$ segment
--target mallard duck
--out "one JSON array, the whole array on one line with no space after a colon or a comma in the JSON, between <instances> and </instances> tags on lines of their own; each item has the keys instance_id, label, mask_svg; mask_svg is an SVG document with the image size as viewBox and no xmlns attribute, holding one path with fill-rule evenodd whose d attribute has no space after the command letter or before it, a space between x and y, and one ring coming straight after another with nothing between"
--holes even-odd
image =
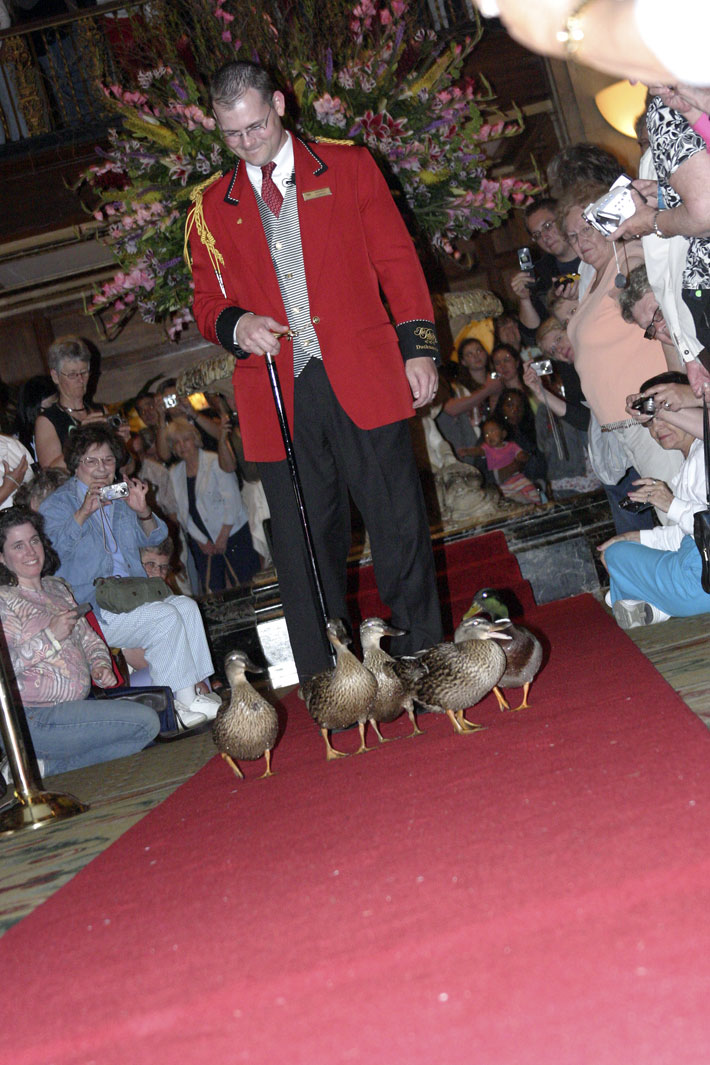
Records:
<instances>
[{"instance_id":1,"label":"mallard duck","mask_svg":"<svg viewBox=\"0 0 710 1065\"><path fill-rule=\"evenodd\" d=\"M368 751L365 740L365 729L377 691L377 680L346 646L350 641L343 624L339 619L329 619L326 628L328 638L336 652L336 664L334 668L308 678L301 683L300 692L309 712L320 729L326 746L328 760L347 756L333 748L328 735L330 730L348 728L357 722L361 741L357 753Z\"/></svg>"},{"instance_id":2,"label":"mallard duck","mask_svg":"<svg viewBox=\"0 0 710 1065\"><path fill-rule=\"evenodd\" d=\"M239 777L243 779L243 775L235 759L256 760L264 756L267 768L261 778L271 776L271 753L278 734L278 720L275 708L252 687L245 677L246 671L258 673L264 671L252 663L246 654L239 650L235 650L226 655L225 670L231 692L230 702L222 704L213 722L212 735L217 749Z\"/></svg>"},{"instance_id":3,"label":"mallard duck","mask_svg":"<svg viewBox=\"0 0 710 1065\"><path fill-rule=\"evenodd\" d=\"M416 684L415 699L431 712L446 713L457 733L476 731L483 727L467 720L464 715L465 709L477 703L497 685L506 668L506 657L497 642L510 639L491 623L484 625L477 620L475 625L468 621L462 621L455 634L454 643L442 643L423 653L419 659L427 671Z\"/></svg>"},{"instance_id":4,"label":"mallard duck","mask_svg":"<svg viewBox=\"0 0 710 1065\"><path fill-rule=\"evenodd\" d=\"M360 626L360 635L363 652L363 664L373 675L377 682L377 693L371 711L369 720L380 742L386 742L377 724L394 721L405 709L413 726L412 736L423 734L422 730L418 728L414 711L413 685L404 682L405 672L398 673L396 661L380 647L380 641L385 635L393 636L404 635L404 632L389 625L381 618L373 617L364 620ZM419 672L424 673L421 666Z\"/></svg>"},{"instance_id":5,"label":"mallard duck","mask_svg":"<svg viewBox=\"0 0 710 1065\"><path fill-rule=\"evenodd\" d=\"M511 640L502 645L507 661L506 671L500 681L500 687L505 688L523 687L523 700L513 711L529 708L527 699L530 687L541 666L543 653L541 644L537 637L526 628L513 623L510 619L508 609L493 589L482 589L474 598L464 618L469 619L480 617L481 611L485 611L499 628L510 636ZM504 698L500 709L512 709Z\"/></svg>"}]
</instances>

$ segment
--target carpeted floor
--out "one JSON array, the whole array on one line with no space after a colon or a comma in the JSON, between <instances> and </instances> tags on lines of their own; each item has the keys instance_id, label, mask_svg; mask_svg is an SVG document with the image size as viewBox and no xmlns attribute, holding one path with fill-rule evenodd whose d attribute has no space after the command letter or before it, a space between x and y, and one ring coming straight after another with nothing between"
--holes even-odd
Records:
<instances>
[{"instance_id":1,"label":"carpeted floor","mask_svg":"<svg viewBox=\"0 0 710 1065\"><path fill-rule=\"evenodd\" d=\"M319 735L303 711L293 705L269 781L257 781L260 766L246 766L248 781L238 782L219 759L210 763L0 941L2 956L20 988L43 981L40 1006L14 1010L4 1023L5 1044L18 1065L208 1062L490 1063L494 1065L699 1065L710 1059L705 999L710 976L710 858L710 735L591 596L540 607L528 620L546 636L551 654L532 691L532 710L503 716L490 696L471 715L489 728L461 738L443 718L425 715L425 736L386 745L369 754L327 765ZM356 737L350 732L336 737L343 749L354 748Z\"/></svg>"}]
</instances>

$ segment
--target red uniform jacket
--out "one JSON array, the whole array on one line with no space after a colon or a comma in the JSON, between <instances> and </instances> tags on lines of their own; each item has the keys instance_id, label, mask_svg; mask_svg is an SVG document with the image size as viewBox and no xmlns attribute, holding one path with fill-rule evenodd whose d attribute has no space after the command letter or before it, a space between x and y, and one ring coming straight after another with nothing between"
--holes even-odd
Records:
<instances>
[{"instance_id":1,"label":"red uniform jacket","mask_svg":"<svg viewBox=\"0 0 710 1065\"><path fill-rule=\"evenodd\" d=\"M410 237L382 175L367 150L343 145L307 145L294 137L295 174L302 245L311 312L328 378L342 407L360 428L370 429L412 416L412 396L403 366L403 354L437 356L432 307L424 276ZM194 315L203 337L241 355L232 343L234 324L246 309L287 324L287 316L246 166L239 161L234 170L204 191L203 221L225 263L220 269L226 296L222 292L212 262L195 226L190 235L194 282ZM285 456L264 358L251 355L237 360L233 381L246 458L272 462ZM289 422L292 427L294 381L291 343L283 340L276 360ZM380 285L398 328L396 332L381 298Z\"/></svg>"}]
</instances>

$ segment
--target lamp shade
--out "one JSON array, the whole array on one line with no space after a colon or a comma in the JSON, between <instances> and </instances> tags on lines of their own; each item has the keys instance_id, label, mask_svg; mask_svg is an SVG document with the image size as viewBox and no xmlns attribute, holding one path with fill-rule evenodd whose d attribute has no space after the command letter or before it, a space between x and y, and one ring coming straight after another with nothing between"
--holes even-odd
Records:
<instances>
[{"instance_id":1,"label":"lamp shade","mask_svg":"<svg viewBox=\"0 0 710 1065\"><path fill-rule=\"evenodd\" d=\"M645 85L638 83L633 85L627 80L614 83L599 91L595 96L595 102L598 109L606 121L615 129L624 135L636 139L636 134L634 125L637 118L645 109L646 94L647 90Z\"/></svg>"}]
</instances>

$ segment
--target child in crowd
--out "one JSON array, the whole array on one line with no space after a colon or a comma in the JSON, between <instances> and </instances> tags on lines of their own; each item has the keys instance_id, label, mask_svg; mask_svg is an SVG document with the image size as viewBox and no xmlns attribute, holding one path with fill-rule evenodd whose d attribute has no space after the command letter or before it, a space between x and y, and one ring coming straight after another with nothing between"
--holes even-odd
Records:
<instances>
[{"instance_id":1,"label":"child in crowd","mask_svg":"<svg viewBox=\"0 0 710 1065\"><path fill-rule=\"evenodd\" d=\"M521 472L530 458L514 441L507 441L507 430L496 418L488 418L483 422L482 429L483 444L470 449L470 453L484 455L488 469L505 497L514 501L525 503L541 504L540 490Z\"/></svg>"}]
</instances>

